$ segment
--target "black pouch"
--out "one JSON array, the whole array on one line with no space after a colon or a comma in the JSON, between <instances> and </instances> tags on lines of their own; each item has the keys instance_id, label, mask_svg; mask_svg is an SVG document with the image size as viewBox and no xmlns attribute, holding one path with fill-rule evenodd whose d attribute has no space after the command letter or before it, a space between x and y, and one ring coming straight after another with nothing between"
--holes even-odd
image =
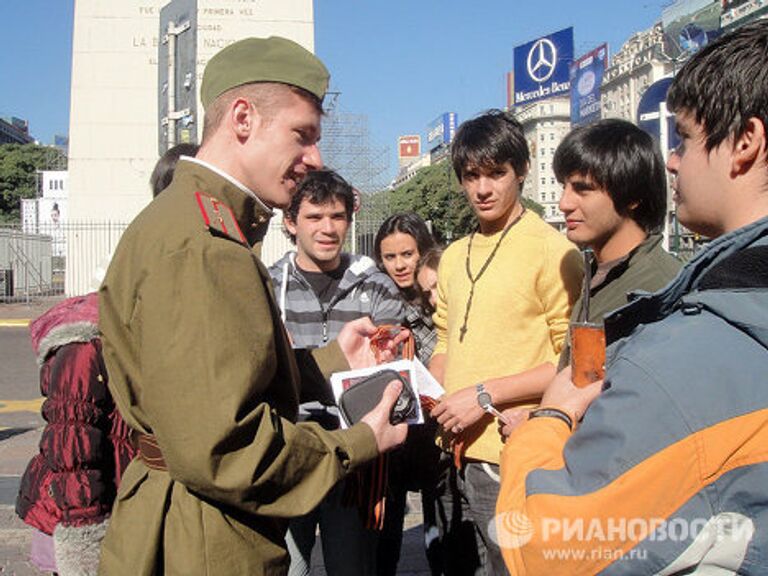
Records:
<instances>
[{"instance_id":1,"label":"black pouch","mask_svg":"<svg viewBox=\"0 0 768 576\"><path fill-rule=\"evenodd\" d=\"M393 380L399 380L403 383L402 390L390 414L390 423L395 424L403 422L409 418L416 415L417 400L408 380L396 371L389 369L385 369L363 378L352 380L339 398L339 409L346 424L350 426L358 422L380 402L387 384Z\"/></svg>"}]
</instances>

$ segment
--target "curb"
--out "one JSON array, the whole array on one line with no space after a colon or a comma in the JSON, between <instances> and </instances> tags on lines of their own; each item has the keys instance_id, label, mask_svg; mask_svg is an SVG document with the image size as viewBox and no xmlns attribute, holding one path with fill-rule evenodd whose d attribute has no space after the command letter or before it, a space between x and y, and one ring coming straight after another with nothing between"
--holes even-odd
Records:
<instances>
[{"instance_id":1,"label":"curb","mask_svg":"<svg viewBox=\"0 0 768 576\"><path fill-rule=\"evenodd\" d=\"M24 328L28 327L28 326L31 321L30 319L4 319L0 321L0 327L5 327Z\"/></svg>"},{"instance_id":2,"label":"curb","mask_svg":"<svg viewBox=\"0 0 768 576\"><path fill-rule=\"evenodd\" d=\"M29 399L30 400L6 400L0 399L0 413L25 412L39 413L46 398L40 397Z\"/></svg>"}]
</instances>

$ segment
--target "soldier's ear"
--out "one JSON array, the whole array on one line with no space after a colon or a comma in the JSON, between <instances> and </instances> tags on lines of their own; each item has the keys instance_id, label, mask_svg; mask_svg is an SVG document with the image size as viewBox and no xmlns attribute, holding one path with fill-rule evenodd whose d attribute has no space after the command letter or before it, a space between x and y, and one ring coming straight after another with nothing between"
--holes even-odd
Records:
<instances>
[{"instance_id":1,"label":"soldier's ear","mask_svg":"<svg viewBox=\"0 0 768 576\"><path fill-rule=\"evenodd\" d=\"M247 139L256 128L261 124L262 118L254 106L245 98L236 98L232 103L229 109L230 113L229 117L233 131L239 139Z\"/></svg>"}]
</instances>

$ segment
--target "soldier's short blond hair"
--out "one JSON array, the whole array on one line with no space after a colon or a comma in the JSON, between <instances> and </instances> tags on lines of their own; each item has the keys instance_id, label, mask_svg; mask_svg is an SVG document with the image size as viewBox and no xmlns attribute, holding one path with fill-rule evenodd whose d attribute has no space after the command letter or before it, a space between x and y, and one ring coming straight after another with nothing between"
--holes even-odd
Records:
<instances>
[{"instance_id":1,"label":"soldier's short blond hair","mask_svg":"<svg viewBox=\"0 0 768 576\"><path fill-rule=\"evenodd\" d=\"M268 82L260 82L239 86L226 91L215 99L209 106L205 113L203 128L202 143L206 142L220 126L225 115L234 101L240 98L248 100L268 122L277 111L288 102L287 94L294 93L304 98L315 106L318 112L322 113L322 104L318 97L303 89L291 85Z\"/></svg>"}]
</instances>

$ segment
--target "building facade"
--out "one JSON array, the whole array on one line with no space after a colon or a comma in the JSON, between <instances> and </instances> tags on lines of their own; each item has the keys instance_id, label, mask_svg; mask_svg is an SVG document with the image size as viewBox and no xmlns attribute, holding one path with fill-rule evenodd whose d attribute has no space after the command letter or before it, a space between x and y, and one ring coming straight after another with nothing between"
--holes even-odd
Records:
<instances>
[{"instance_id":1,"label":"building facade","mask_svg":"<svg viewBox=\"0 0 768 576\"><path fill-rule=\"evenodd\" d=\"M428 153L422 155L416 160L400 168L395 178L391 184L391 188L395 189L401 186L413 178L421 169L432 165L431 155Z\"/></svg>"},{"instance_id":2,"label":"building facade","mask_svg":"<svg viewBox=\"0 0 768 576\"><path fill-rule=\"evenodd\" d=\"M635 33L610 60L610 64L605 73L602 86L602 118L619 118L637 123L637 108L644 91L654 82L673 73L673 62L664 56L662 26L659 21L651 29Z\"/></svg>"},{"instance_id":3,"label":"building facade","mask_svg":"<svg viewBox=\"0 0 768 576\"><path fill-rule=\"evenodd\" d=\"M16 117L9 118L0 118L0 144L27 144L36 141L29 134L27 121Z\"/></svg>"},{"instance_id":4,"label":"building facade","mask_svg":"<svg viewBox=\"0 0 768 576\"><path fill-rule=\"evenodd\" d=\"M558 97L539 101L516 109L515 114L523 126L531 157L530 169L522 192L524 197L531 199L544 207L544 219L559 230L563 230L565 226L564 217L558 206L563 187L557 182L552 167L553 157L558 146L570 129L570 97Z\"/></svg>"},{"instance_id":5,"label":"building facade","mask_svg":"<svg viewBox=\"0 0 768 576\"><path fill-rule=\"evenodd\" d=\"M768 0L723 0L721 19L721 27L724 31L728 31L758 18L768 18Z\"/></svg>"},{"instance_id":6,"label":"building facade","mask_svg":"<svg viewBox=\"0 0 768 576\"><path fill-rule=\"evenodd\" d=\"M160 50L167 50L167 33L160 34L160 13L169 0L140 0L136 2L104 2L100 0L78 0L75 4L73 45L69 153L70 190L69 217L71 222L129 222L150 200L149 176L159 156L158 146L160 89L158 85ZM314 51L314 21L312 0L187 0L194 12L196 43L195 72L186 80L197 99L197 110L203 113L199 99L199 84L207 60L223 47L245 37L279 35L292 39ZM67 294L82 293L88 286L75 285L75 278L90 278L88 271L97 268L114 246L109 242L106 254L90 254L88 247L96 243L85 233L67 243L68 267L87 269L67 275ZM202 129L202 117L187 119L198 142Z\"/></svg>"}]
</instances>

